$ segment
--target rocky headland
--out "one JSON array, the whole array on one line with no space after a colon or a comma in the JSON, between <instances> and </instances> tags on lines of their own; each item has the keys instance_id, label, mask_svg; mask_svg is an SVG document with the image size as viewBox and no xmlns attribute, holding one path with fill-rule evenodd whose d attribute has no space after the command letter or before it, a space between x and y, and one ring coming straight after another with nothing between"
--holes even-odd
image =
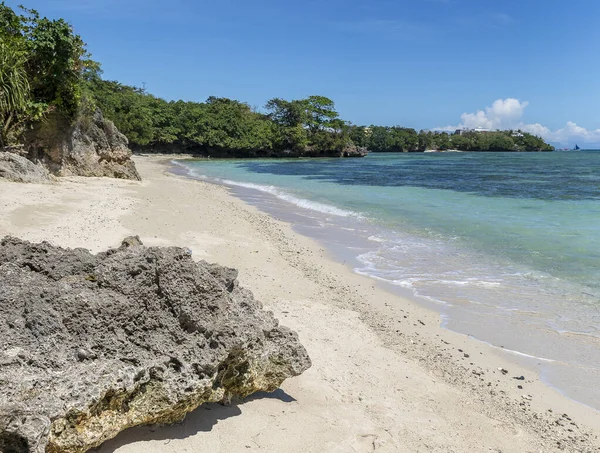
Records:
<instances>
[{"instance_id":1,"label":"rocky headland","mask_svg":"<svg viewBox=\"0 0 600 453\"><path fill-rule=\"evenodd\" d=\"M0 177L12 182L46 183L52 180L51 176L73 176L106 177L136 180L141 179L132 159L132 152L128 146L128 140L110 120L105 119L101 111L97 108L94 112L82 114L74 121L56 113L48 115L45 119L33 125L26 135L25 143L18 147L8 148L0 148Z\"/></svg>"},{"instance_id":2,"label":"rocky headland","mask_svg":"<svg viewBox=\"0 0 600 453\"><path fill-rule=\"evenodd\" d=\"M45 242L37 244L6 236L0 243L0 337L3 347L0 355L0 452L85 452L130 427L151 424L169 424L183 420L186 414L206 402L225 402L261 391L275 391L286 378L299 375L312 365L295 332L279 325L271 312L264 311L251 292L238 286L236 270L193 260L189 250L176 247L144 247L136 236L126 239L121 247L94 255L84 249L63 249Z\"/></svg>"},{"instance_id":3,"label":"rocky headland","mask_svg":"<svg viewBox=\"0 0 600 453\"><path fill-rule=\"evenodd\" d=\"M128 146L128 138L117 129L112 121L105 119L101 111L97 108L94 112L83 114L73 123L59 115L50 115L43 121L39 123L27 134L26 147L28 152L27 156L30 160L41 163L57 176L89 176L139 180L140 177L131 158L132 153Z\"/></svg>"}]
</instances>

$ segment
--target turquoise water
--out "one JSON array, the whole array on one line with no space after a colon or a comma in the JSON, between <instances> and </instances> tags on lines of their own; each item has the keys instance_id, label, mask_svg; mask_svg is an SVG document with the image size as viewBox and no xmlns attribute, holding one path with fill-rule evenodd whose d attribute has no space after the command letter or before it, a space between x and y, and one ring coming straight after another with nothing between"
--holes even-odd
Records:
<instances>
[{"instance_id":1,"label":"turquoise water","mask_svg":"<svg viewBox=\"0 0 600 453\"><path fill-rule=\"evenodd\" d=\"M541 371L551 383L565 381L564 370L577 369L579 373L572 388L560 388L571 396L600 409L600 392L591 395L585 380L600 377L600 152L555 153L459 153L373 154L364 159L320 160L212 160L190 161L184 164L192 176L230 185L247 194L255 204L285 207L312 221L305 231L317 237L325 232L344 231L332 244L353 253L355 271L407 290L439 307L446 326L491 343L557 365Z\"/></svg>"}]
</instances>

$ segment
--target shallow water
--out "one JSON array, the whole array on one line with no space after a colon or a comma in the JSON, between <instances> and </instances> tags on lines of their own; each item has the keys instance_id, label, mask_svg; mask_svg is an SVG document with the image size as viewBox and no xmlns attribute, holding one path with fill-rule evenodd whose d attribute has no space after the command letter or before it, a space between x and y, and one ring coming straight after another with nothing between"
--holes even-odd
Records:
<instances>
[{"instance_id":1,"label":"shallow water","mask_svg":"<svg viewBox=\"0 0 600 453\"><path fill-rule=\"evenodd\" d=\"M265 210L291 221L301 232L325 242L333 251L354 265L355 271L411 292L437 306L447 327L520 354L543 365L541 377L573 398L600 410L600 389L596 389L600 370L600 152L554 153L462 153L378 154L355 160L204 160L183 162L190 176L233 186L239 196Z\"/></svg>"}]
</instances>

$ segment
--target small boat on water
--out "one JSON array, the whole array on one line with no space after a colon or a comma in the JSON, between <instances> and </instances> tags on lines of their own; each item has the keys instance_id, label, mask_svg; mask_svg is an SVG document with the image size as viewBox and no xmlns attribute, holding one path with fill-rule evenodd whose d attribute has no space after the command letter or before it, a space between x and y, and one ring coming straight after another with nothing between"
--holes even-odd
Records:
<instances>
[{"instance_id":1,"label":"small boat on water","mask_svg":"<svg viewBox=\"0 0 600 453\"><path fill-rule=\"evenodd\" d=\"M576 144L574 148L572 149L575 151L581 150L580 149L580 147Z\"/></svg>"}]
</instances>

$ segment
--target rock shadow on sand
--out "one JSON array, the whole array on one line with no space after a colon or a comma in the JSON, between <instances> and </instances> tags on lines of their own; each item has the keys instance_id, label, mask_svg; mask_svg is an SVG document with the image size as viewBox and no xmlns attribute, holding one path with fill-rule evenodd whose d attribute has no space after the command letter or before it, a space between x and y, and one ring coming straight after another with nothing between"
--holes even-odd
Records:
<instances>
[{"instance_id":1,"label":"rock shadow on sand","mask_svg":"<svg viewBox=\"0 0 600 453\"><path fill-rule=\"evenodd\" d=\"M235 404L225 405L217 403L204 404L194 411L188 414L182 423L166 426L143 426L132 428L122 432L114 438L107 441L99 447L90 451L98 453L113 453L123 446L139 442L156 441L163 441L167 442L174 439L185 439L201 432L210 432L219 421L243 414L239 406L252 401L266 399L275 399L285 403L291 403L297 400L281 389L270 393L264 392L258 392Z\"/></svg>"}]
</instances>

